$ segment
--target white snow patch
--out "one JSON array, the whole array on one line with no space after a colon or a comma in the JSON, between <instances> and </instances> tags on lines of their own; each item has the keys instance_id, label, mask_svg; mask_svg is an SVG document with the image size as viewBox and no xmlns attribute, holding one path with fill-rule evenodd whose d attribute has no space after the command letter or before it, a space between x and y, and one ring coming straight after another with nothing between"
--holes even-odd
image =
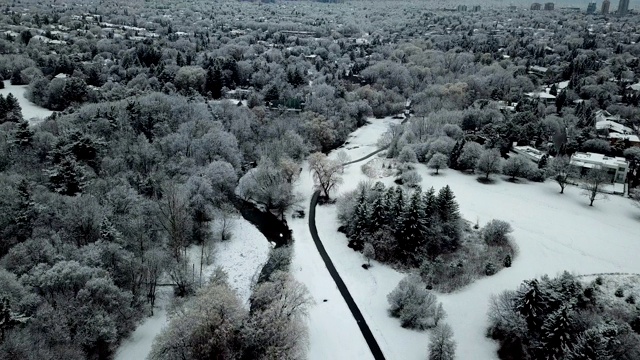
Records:
<instances>
[{"instance_id":1,"label":"white snow patch","mask_svg":"<svg viewBox=\"0 0 640 360\"><path fill-rule=\"evenodd\" d=\"M248 303L252 290L258 275L267 260L271 246L262 233L252 224L239 216L235 216L232 221L232 236L230 240L215 242L210 262L203 261L202 284L204 284L217 267L221 267L228 275L228 283L237 293L243 303L248 307ZM201 247L193 245L187 250L191 268L195 270L195 279L197 285L200 281L200 269Z\"/></svg>"},{"instance_id":2,"label":"white snow patch","mask_svg":"<svg viewBox=\"0 0 640 360\"><path fill-rule=\"evenodd\" d=\"M47 109L34 104L25 97L25 93L27 89L28 85L11 85L10 80L4 80L4 89L0 89L0 94L6 97L10 92L17 99L22 111L23 118L28 121L31 126L41 122L45 118L51 115L53 111Z\"/></svg>"}]
</instances>

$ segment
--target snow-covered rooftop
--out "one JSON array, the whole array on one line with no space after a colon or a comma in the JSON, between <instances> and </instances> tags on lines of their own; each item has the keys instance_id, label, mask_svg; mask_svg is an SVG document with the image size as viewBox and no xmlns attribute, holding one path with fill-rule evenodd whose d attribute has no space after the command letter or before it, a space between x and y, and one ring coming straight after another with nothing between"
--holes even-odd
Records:
<instances>
[{"instance_id":1,"label":"snow-covered rooftop","mask_svg":"<svg viewBox=\"0 0 640 360\"><path fill-rule=\"evenodd\" d=\"M550 99L554 99L557 97L555 96L543 91L540 92L532 92L525 94L528 96L533 98Z\"/></svg>"},{"instance_id":2,"label":"snow-covered rooftop","mask_svg":"<svg viewBox=\"0 0 640 360\"><path fill-rule=\"evenodd\" d=\"M632 129L616 122L611 120L601 120L596 122L596 129L600 130L607 129L612 132L618 133L621 134L629 134L634 133Z\"/></svg>"},{"instance_id":3,"label":"snow-covered rooftop","mask_svg":"<svg viewBox=\"0 0 640 360\"><path fill-rule=\"evenodd\" d=\"M638 143L640 143L640 138L636 135L627 134L615 133L610 133L608 138L619 140L627 140L631 142Z\"/></svg>"},{"instance_id":4,"label":"snow-covered rooftop","mask_svg":"<svg viewBox=\"0 0 640 360\"><path fill-rule=\"evenodd\" d=\"M587 152L588 153L576 152L571 158L571 164L577 166L589 168L592 168L600 166L605 167L622 167L626 168L628 164L625 158L621 157L610 157L603 154Z\"/></svg>"}]
</instances>

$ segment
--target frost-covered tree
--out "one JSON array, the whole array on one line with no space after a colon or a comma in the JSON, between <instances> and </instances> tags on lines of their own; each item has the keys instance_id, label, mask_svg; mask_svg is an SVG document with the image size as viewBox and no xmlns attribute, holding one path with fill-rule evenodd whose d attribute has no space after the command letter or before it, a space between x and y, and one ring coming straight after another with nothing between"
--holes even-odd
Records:
<instances>
[{"instance_id":1,"label":"frost-covered tree","mask_svg":"<svg viewBox=\"0 0 640 360\"><path fill-rule=\"evenodd\" d=\"M467 170L472 170L476 169L477 162L483 152L483 146L475 142L466 142L463 146L457 162L457 169L462 171Z\"/></svg>"},{"instance_id":2,"label":"frost-covered tree","mask_svg":"<svg viewBox=\"0 0 640 360\"><path fill-rule=\"evenodd\" d=\"M438 174L440 169L446 169L449 158L445 155L440 153L437 153L432 156L427 165L428 168L436 170L436 174Z\"/></svg>"},{"instance_id":3,"label":"frost-covered tree","mask_svg":"<svg viewBox=\"0 0 640 360\"><path fill-rule=\"evenodd\" d=\"M500 220L493 219L484 226L481 232L484 240L488 245L497 246L502 246L508 244L509 240L509 235L513 230L510 224L507 222Z\"/></svg>"},{"instance_id":4,"label":"frost-covered tree","mask_svg":"<svg viewBox=\"0 0 640 360\"><path fill-rule=\"evenodd\" d=\"M426 285L417 274L409 275L402 279L394 290L386 296L390 306L389 311L392 316L399 318L403 327L419 329L425 329L437 326L441 320L445 317L444 311L434 295L426 289Z\"/></svg>"},{"instance_id":5,"label":"frost-covered tree","mask_svg":"<svg viewBox=\"0 0 640 360\"><path fill-rule=\"evenodd\" d=\"M168 325L154 340L149 359L154 360L192 360L208 358L231 359L239 357L242 352L236 347L239 340L239 335L246 313L238 297L226 282L226 276L218 274L207 285L200 290L194 299L188 302L175 312Z\"/></svg>"},{"instance_id":6,"label":"frost-covered tree","mask_svg":"<svg viewBox=\"0 0 640 360\"><path fill-rule=\"evenodd\" d=\"M455 360L455 355L456 344L453 338L453 333L451 327L445 323L440 323L433 329L430 337L429 350L429 360Z\"/></svg>"},{"instance_id":7,"label":"frost-covered tree","mask_svg":"<svg viewBox=\"0 0 640 360\"><path fill-rule=\"evenodd\" d=\"M482 153L478 159L476 166L476 170L485 176L485 180L488 180L491 174L499 173L502 167L502 159L500 153L497 149L485 149Z\"/></svg>"},{"instance_id":8,"label":"frost-covered tree","mask_svg":"<svg viewBox=\"0 0 640 360\"><path fill-rule=\"evenodd\" d=\"M309 166L316 184L322 191L325 197L329 199L329 194L342 183L341 170L342 165L336 161L328 158L324 153L317 152L310 155L308 159Z\"/></svg>"},{"instance_id":9,"label":"frost-covered tree","mask_svg":"<svg viewBox=\"0 0 640 360\"><path fill-rule=\"evenodd\" d=\"M510 180L514 181L516 177L525 177L533 171L534 167L532 163L529 159L522 155L518 155L511 156L511 157L505 161L502 170L503 174L510 176Z\"/></svg>"}]
</instances>

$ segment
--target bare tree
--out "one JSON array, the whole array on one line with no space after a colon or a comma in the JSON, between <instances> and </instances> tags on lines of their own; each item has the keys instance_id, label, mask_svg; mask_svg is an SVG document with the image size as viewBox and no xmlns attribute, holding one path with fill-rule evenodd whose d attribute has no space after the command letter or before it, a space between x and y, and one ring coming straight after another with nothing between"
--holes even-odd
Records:
<instances>
[{"instance_id":1,"label":"bare tree","mask_svg":"<svg viewBox=\"0 0 640 360\"><path fill-rule=\"evenodd\" d=\"M325 197L328 199L330 191L334 190L341 182L342 184L341 171L342 165L334 160L330 160L324 153L317 152L310 155L308 160L310 168L317 186L323 191Z\"/></svg>"},{"instance_id":2,"label":"bare tree","mask_svg":"<svg viewBox=\"0 0 640 360\"><path fill-rule=\"evenodd\" d=\"M183 255L188 245L188 237L191 232L191 220L188 209L189 204L185 194L173 184L169 184L163 188L162 198L158 202L158 220L161 226L167 232L169 243L169 247L172 251L175 258L178 259Z\"/></svg>"},{"instance_id":3,"label":"bare tree","mask_svg":"<svg viewBox=\"0 0 640 360\"><path fill-rule=\"evenodd\" d=\"M570 178L575 177L576 173L575 169L570 163L570 159L566 156L559 156L552 159L547 167L546 172L547 177L553 178L559 185L561 189L560 194L563 194L564 190L569 183Z\"/></svg>"},{"instance_id":4,"label":"bare tree","mask_svg":"<svg viewBox=\"0 0 640 360\"><path fill-rule=\"evenodd\" d=\"M611 180L610 176L605 169L595 168L590 170L584 178L581 186L583 190L582 194L588 198L590 202L588 206L593 206L593 202L596 200L606 199L607 195L603 191L604 185L609 184Z\"/></svg>"}]
</instances>

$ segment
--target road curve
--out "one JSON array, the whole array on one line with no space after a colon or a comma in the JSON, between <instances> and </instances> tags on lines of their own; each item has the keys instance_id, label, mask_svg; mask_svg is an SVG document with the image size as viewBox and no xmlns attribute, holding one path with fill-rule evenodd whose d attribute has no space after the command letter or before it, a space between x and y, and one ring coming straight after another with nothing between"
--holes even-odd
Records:
<instances>
[{"instance_id":1,"label":"road curve","mask_svg":"<svg viewBox=\"0 0 640 360\"><path fill-rule=\"evenodd\" d=\"M318 235L315 220L315 212L320 192L318 189L312 196L310 204L308 222L311 235L320 255L324 262L330 274L337 286L348 307L357 323L369 347L374 359L379 360L384 360L385 358L376 340L366 322L363 316L352 297L332 262L323 245ZM368 155L371 156L376 153ZM357 160L361 161L362 159Z\"/></svg>"}]
</instances>

